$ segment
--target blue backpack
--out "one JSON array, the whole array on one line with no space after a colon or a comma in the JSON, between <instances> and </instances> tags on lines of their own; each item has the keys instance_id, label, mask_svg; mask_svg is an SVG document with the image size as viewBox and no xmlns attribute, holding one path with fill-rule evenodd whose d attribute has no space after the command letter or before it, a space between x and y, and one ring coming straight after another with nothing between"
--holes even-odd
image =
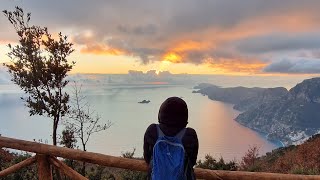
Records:
<instances>
[{"instance_id":1,"label":"blue backpack","mask_svg":"<svg viewBox=\"0 0 320 180\"><path fill-rule=\"evenodd\" d=\"M183 128L177 135L173 137L165 136L158 124L157 126L158 138L155 144L153 150L152 163L151 165L152 169L151 180L183 180L187 179L186 175L186 171L184 163L185 161L185 151L184 147L182 143L182 139L185 133L186 129L187 128Z\"/></svg>"}]
</instances>

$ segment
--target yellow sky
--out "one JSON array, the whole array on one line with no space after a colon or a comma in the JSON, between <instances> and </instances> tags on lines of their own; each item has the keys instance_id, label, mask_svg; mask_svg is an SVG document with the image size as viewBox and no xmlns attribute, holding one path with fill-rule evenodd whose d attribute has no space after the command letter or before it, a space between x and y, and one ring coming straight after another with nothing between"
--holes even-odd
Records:
<instances>
[{"instance_id":1,"label":"yellow sky","mask_svg":"<svg viewBox=\"0 0 320 180\"><path fill-rule=\"evenodd\" d=\"M137 58L128 56L120 55L92 54L82 53L77 49L69 58L70 61L76 61L76 65L73 69L71 73L87 73L110 74L127 74L129 70L133 70L146 72L150 70L163 71L169 71L174 74L180 74L184 73L193 74L229 74L219 68L215 68L208 64L204 64L196 65L188 63L173 63L169 61L165 60L161 61L155 61L151 63L146 64L142 64ZM11 60L6 55L8 52L8 48L3 42L0 46L0 63L8 62ZM230 73L233 74L240 74L238 73ZM173 60L172 58L168 60Z\"/></svg>"},{"instance_id":2,"label":"yellow sky","mask_svg":"<svg viewBox=\"0 0 320 180\"><path fill-rule=\"evenodd\" d=\"M189 74L222 74L224 73L205 64L197 65L186 63L181 63L177 64L166 61L157 61L150 63L146 64L142 64L140 61L133 57L124 56L106 55L83 54L79 53L75 53L69 58L76 60L76 65L71 73L91 73L114 74L126 74L129 70L133 70L146 72L150 70L163 71L169 71L174 74L188 73Z\"/></svg>"}]
</instances>

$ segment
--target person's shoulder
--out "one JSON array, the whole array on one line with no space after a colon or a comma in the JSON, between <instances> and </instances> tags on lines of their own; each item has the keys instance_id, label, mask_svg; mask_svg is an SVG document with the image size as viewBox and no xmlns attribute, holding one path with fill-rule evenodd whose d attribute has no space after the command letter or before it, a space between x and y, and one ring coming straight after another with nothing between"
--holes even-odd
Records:
<instances>
[{"instance_id":1,"label":"person's shoulder","mask_svg":"<svg viewBox=\"0 0 320 180\"><path fill-rule=\"evenodd\" d=\"M192 135L197 135L196 131L192 128L191 127L187 127L186 129L186 133Z\"/></svg>"},{"instance_id":2,"label":"person's shoulder","mask_svg":"<svg viewBox=\"0 0 320 180\"><path fill-rule=\"evenodd\" d=\"M156 135L157 131L157 126L156 128L157 124L153 124L155 123L151 124L150 124L146 130L145 135L154 136L155 133Z\"/></svg>"},{"instance_id":3,"label":"person's shoulder","mask_svg":"<svg viewBox=\"0 0 320 180\"><path fill-rule=\"evenodd\" d=\"M192 149L198 146L198 139L196 131L193 128L187 127L186 130L183 140L183 142L184 146L188 149Z\"/></svg>"},{"instance_id":4,"label":"person's shoulder","mask_svg":"<svg viewBox=\"0 0 320 180\"><path fill-rule=\"evenodd\" d=\"M157 124L153 123L149 125L147 129L147 131L152 131L156 129Z\"/></svg>"}]
</instances>

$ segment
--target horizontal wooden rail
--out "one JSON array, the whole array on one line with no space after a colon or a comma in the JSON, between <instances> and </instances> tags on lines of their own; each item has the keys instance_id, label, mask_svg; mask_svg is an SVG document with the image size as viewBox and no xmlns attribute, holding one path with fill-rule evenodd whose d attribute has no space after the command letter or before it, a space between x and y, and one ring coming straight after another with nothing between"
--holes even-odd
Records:
<instances>
[{"instance_id":1,"label":"horizontal wooden rail","mask_svg":"<svg viewBox=\"0 0 320 180\"><path fill-rule=\"evenodd\" d=\"M142 160L130 159L89 152L61 147L54 146L50 145L27 141L4 137L0 137L0 147L4 147L8 148L15 149L42 154L76 160L83 161L100 165L104 166L120 168L141 171L148 171L148 165ZM279 174L273 173L250 172L238 171L209 170L199 168L195 168L195 173L197 178L204 179L219 179L234 180L251 179L268 180L272 179L283 180L292 180L299 179L303 180L307 179L314 180L318 179L320 180L320 176L300 175Z\"/></svg>"},{"instance_id":2,"label":"horizontal wooden rail","mask_svg":"<svg viewBox=\"0 0 320 180\"><path fill-rule=\"evenodd\" d=\"M0 177L4 177L19 170L32 164L35 163L36 159L35 157L31 157L29 158L24 160L10 167L8 167L8 168L1 171L0 172Z\"/></svg>"}]
</instances>

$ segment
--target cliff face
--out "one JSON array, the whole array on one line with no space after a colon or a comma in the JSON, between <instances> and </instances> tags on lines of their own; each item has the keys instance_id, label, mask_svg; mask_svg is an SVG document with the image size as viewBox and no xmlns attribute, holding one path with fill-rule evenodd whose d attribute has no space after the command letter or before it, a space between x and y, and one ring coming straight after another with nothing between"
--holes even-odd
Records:
<instances>
[{"instance_id":1,"label":"cliff face","mask_svg":"<svg viewBox=\"0 0 320 180\"><path fill-rule=\"evenodd\" d=\"M274 102L272 101L278 100L282 97L287 95L288 93L287 89L280 87L276 88L268 88L258 93L254 96L244 99L239 102L235 104L234 109L241 111L247 111L255 108L265 103Z\"/></svg>"},{"instance_id":2,"label":"cliff face","mask_svg":"<svg viewBox=\"0 0 320 180\"><path fill-rule=\"evenodd\" d=\"M236 119L239 123L251 128L269 134L269 139L280 139L287 145L300 143L312 135L319 132L320 128L320 78L312 78L304 81L298 84L287 93L277 98L272 98L259 101L261 104L255 107L251 104L251 108L247 108L248 110L238 116Z\"/></svg>"},{"instance_id":3,"label":"cliff face","mask_svg":"<svg viewBox=\"0 0 320 180\"><path fill-rule=\"evenodd\" d=\"M243 87L227 88L223 88L216 86L207 84L203 84L197 87L201 90L194 91L208 96L210 99L234 104L234 109L244 112L235 119L240 123L240 124L261 132L268 134L268 138L274 140L281 140L285 145L298 144L302 142L312 135L320 132L320 78L312 78L304 81L298 84L289 91L282 87L274 88L247 88Z\"/></svg>"}]
</instances>

